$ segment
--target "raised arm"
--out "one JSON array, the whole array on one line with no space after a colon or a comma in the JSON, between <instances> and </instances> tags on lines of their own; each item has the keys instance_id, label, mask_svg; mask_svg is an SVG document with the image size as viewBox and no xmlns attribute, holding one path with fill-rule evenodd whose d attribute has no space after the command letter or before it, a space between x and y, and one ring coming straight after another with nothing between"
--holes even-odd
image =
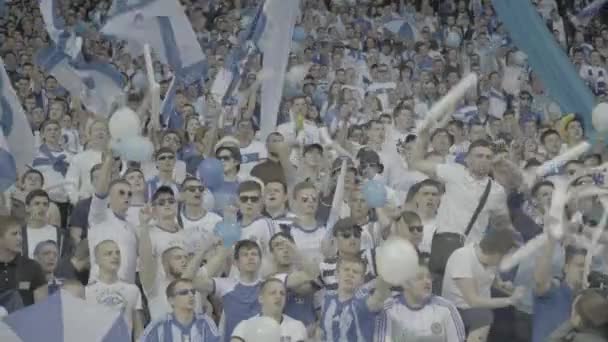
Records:
<instances>
[{"instance_id":1,"label":"raised arm","mask_svg":"<svg viewBox=\"0 0 608 342\"><path fill-rule=\"evenodd\" d=\"M193 271L196 265L200 265L204 259L205 252L199 251L195 256L189 265L187 272L189 274L184 274L184 278L193 280L194 286L199 292L206 293L214 293L214 284L213 277L219 274L229 255L229 250L222 246L218 246L215 251L215 255L208 259L205 265L206 272L199 272Z\"/></svg>"},{"instance_id":2,"label":"raised arm","mask_svg":"<svg viewBox=\"0 0 608 342\"><path fill-rule=\"evenodd\" d=\"M536 295L541 296L547 293L551 289L552 277L552 265L551 267L556 242L551 236L551 234L547 234L548 238L543 248L542 252L536 261L536 266L534 272L534 291Z\"/></svg>"},{"instance_id":3,"label":"raised arm","mask_svg":"<svg viewBox=\"0 0 608 342\"><path fill-rule=\"evenodd\" d=\"M151 208L147 206L140 210L139 216L140 224L136 231L138 240L138 253L140 261L140 280L146 293L151 293L154 289L157 272L157 266L156 261L153 255L153 250L152 243L149 232L149 223L151 219Z\"/></svg>"},{"instance_id":4,"label":"raised arm","mask_svg":"<svg viewBox=\"0 0 608 342\"><path fill-rule=\"evenodd\" d=\"M427 175L432 178L436 178L436 170L438 163L433 161L426 160L425 156L430 141L429 128L425 127L419 131L412 153L410 163L411 168Z\"/></svg>"},{"instance_id":5,"label":"raised arm","mask_svg":"<svg viewBox=\"0 0 608 342\"><path fill-rule=\"evenodd\" d=\"M104 152L102 156L102 166L95 184L95 193L92 197L89 215L88 217L90 226L104 222L106 218L108 201L107 200L109 185L111 181L112 166L113 162L113 157L111 152Z\"/></svg>"}]
</instances>

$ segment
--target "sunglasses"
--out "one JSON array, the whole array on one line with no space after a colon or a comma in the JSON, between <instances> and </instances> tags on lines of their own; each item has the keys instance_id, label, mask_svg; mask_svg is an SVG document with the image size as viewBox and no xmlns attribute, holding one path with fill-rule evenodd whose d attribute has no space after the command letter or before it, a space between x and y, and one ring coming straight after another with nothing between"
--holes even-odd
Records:
<instances>
[{"instance_id":1,"label":"sunglasses","mask_svg":"<svg viewBox=\"0 0 608 342\"><path fill-rule=\"evenodd\" d=\"M231 156L228 156L224 155L222 156L218 156L217 158L222 161L229 161L233 159Z\"/></svg>"},{"instance_id":2,"label":"sunglasses","mask_svg":"<svg viewBox=\"0 0 608 342\"><path fill-rule=\"evenodd\" d=\"M352 231L352 235L350 232L344 232L340 234L340 238L341 237L345 239L350 239L351 237L356 238L360 238L361 236L361 232L357 230L353 230L355 231Z\"/></svg>"},{"instance_id":3,"label":"sunglasses","mask_svg":"<svg viewBox=\"0 0 608 342\"><path fill-rule=\"evenodd\" d=\"M167 204L172 205L176 203L176 200L172 198L168 199L162 199L158 200L155 202L157 206L163 206Z\"/></svg>"},{"instance_id":4,"label":"sunglasses","mask_svg":"<svg viewBox=\"0 0 608 342\"><path fill-rule=\"evenodd\" d=\"M240 202L247 203L245 202L258 203L260 199L260 197L256 196L240 196L239 198Z\"/></svg>"},{"instance_id":5,"label":"sunglasses","mask_svg":"<svg viewBox=\"0 0 608 342\"><path fill-rule=\"evenodd\" d=\"M410 232L414 233L415 232L422 233L424 227L421 225L413 226L415 225L410 225L409 228Z\"/></svg>"},{"instance_id":6,"label":"sunglasses","mask_svg":"<svg viewBox=\"0 0 608 342\"><path fill-rule=\"evenodd\" d=\"M204 190L204 186L190 186L185 188L185 190L189 192L194 192L198 191L199 192L203 192Z\"/></svg>"},{"instance_id":7,"label":"sunglasses","mask_svg":"<svg viewBox=\"0 0 608 342\"><path fill-rule=\"evenodd\" d=\"M119 190L119 192L118 192L120 196L125 196L125 195L130 198L133 195L131 191Z\"/></svg>"},{"instance_id":8,"label":"sunglasses","mask_svg":"<svg viewBox=\"0 0 608 342\"><path fill-rule=\"evenodd\" d=\"M375 163L362 163L361 165L361 169L365 169L373 167L378 167L379 165Z\"/></svg>"},{"instance_id":9,"label":"sunglasses","mask_svg":"<svg viewBox=\"0 0 608 342\"><path fill-rule=\"evenodd\" d=\"M177 296L184 296L189 294L194 295L196 294L196 290L192 288L190 289L184 289L176 291L175 294Z\"/></svg>"},{"instance_id":10,"label":"sunglasses","mask_svg":"<svg viewBox=\"0 0 608 342\"><path fill-rule=\"evenodd\" d=\"M163 155L165 156L161 156L157 158L158 161L173 160L175 159L175 156L171 155Z\"/></svg>"}]
</instances>

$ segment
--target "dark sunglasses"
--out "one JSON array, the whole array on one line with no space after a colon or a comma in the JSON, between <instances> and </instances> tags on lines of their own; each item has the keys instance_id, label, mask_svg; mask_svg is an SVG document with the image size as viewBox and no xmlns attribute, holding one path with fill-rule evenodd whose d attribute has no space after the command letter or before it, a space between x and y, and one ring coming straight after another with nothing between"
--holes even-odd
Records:
<instances>
[{"instance_id":1,"label":"dark sunglasses","mask_svg":"<svg viewBox=\"0 0 608 342\"><path fill-rule=\"evenodd\" d=\"M228 156L225 155L221 156L217 156L218 159L222 161L229 161L233 159L231 156Z\"/></svg>"},{"instance_id":2,"label":"dark sunglasses","mask_svg":"<svg viewBox=\"0 0 608 342\"><path fill-rule=\"evenodd\" d=\"M256 196L240 196L239 198L240 202L247 203L245 202L258 203L260 199L260 197Z\"/></svg>"},{"instance_id":3,"label":"dark sunglasses","mask_svg":"<svg viewBox=\"0 0 608 342\"><path fill-rule=\"evenodd\" d=\"M174 160L175 158L175 156L171 155L163 155L165 156L161 156L156 159L159 161L170 160Z\"/></svg>"},{"instance_id":4,"label":"dark sunglasses","mask_svg":"<svg viewBox=\"0 0 608 342\"><path fill-rule=\"evenodd\" d=\"M120 196L125 196L125 195L130 198L133 195L131 191L119 190L119 192L118 192Z\"/></svg>"},{"instance_id":5,"label":"dark sunglasses","mask_svg":"<svg viewBox=\"0 0 608 342\"><path fill-rule=\"evenodd\" d=\"M343 232L339 235L343 238L346 239L352 238L350 237L356 238L360 238L361 236L361 232L357 230L353 230L351 235L351 232Z\"/></svg>"},{"instance_id":6,"label":"dark sunglasses","mask_svg":"<svg viewBox=\"0 0 608 342\"><path fill-rule=\"evenodd\" d=\"M363 163L362 162L361 167L362 170L373 167L378 167L379 165L375 163Z\"/></svg>"},{"instance_id":7,"label":"dark sunglasses","mask_svg":"<svg viewBox=\"0 0 608 342\"><path fill-rule=\"evenodd\" d=\"M155 201L156 205L161 206L163 206L167 204L171 205L176 203L176 200L172 198L168 199L162 199Z\"/></svg>"},{"instance_id":8,"label":"dark sunglasses","mask_svg":"<svg viewBox=\"0 0 608 342\"><path fill-rule=\"evenodd\" d=\"M194 289L183 289L175 292L175 295L178 296L184 296L189 294L194 295L196 294L196 290Z\"/></svg>"},{"instance_id":9,"label":"dark sunglasses","mask_svg":"<svg viewBox=\"0 0 608 342\"><path fill-rule=\"evenodd\" d=\"M186 191L191 192L196 192L196 191L200 192L204 192L204 186L189 186L185 188Z\"/></svg>"},{"instance_id":10,"label":"dark sunglasses","mask_svg":"<svg viewBox=\"0 0 608 342\"><path fill-rule=\"evenodd\" d=\"M421 225L413 226L415 225L410 225L409 228L410 232L414 233L415 232L422 233L424 227Z\"/></svg>"}]
</instances>

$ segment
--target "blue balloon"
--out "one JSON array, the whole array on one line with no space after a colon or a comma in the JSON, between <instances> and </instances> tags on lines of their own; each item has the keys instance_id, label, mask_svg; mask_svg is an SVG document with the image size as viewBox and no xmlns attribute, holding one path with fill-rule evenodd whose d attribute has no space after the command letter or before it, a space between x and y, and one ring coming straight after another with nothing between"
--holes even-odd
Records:
<instances>
[{"instance_id":1,"label":"blue balloon","mask_svg":"<svg viewBox=\"0 0 608 342\"><path fill-rule=\"evenodd\" d=\"M306 39L307 35L307 34L304 28L300 26L296 26L294 29L292 37L293 41L300 42L304 41Z\"/></svg>"},{"instance_id":2,"label":"blue balloon","mask_svg":"<svg viewBox=\"0 0 608 342\"><path fill-rule=\"evenodd\" d=\"M385 186L381 182L374 180L368 180L364 185L363 190L363 194L365 199L367 203L370 208L381 208L385 206L387 202L387 191Z\"/></svg>"},{"instance_id":3,"label":"blue balloon","mask_svg":"<svg viewBox=\"0 0 608 342\"><path fill-rule=\"evenodd\" d=\"M240 225L236 222L232 222L224 220L217 223L214 229L214 233L222 239L224 246L229 248L233 246L237 242L241 239L241 229Z\"/></svg>"},{"instance_id":4,"label":"blue balloon","mask_svg":"<svg viewBox=\"0 0 608 342\"><path fill-rule=\"evenodd\" d=\"M224 180L223 166L222 162L215 158L206 158L199 164L197 172L200 179L203 184L213 192L219 188L223 184Z\"/></svg>"}]
</instances>

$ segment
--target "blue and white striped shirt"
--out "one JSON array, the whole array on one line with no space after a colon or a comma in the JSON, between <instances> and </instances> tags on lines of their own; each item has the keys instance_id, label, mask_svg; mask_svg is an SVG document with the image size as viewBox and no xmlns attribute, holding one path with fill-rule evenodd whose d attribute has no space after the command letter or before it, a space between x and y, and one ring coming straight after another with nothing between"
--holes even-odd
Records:
<instances>
[{"instance_id":1,"label":"blue and white striped shirt","mask_svg":"<svg viewBox=\"0 0 608 342\"><path fill-rule=\"evenodd\" d=\"M172 313L168 315L152 323L147 327L142 336L139 342L220 342L220 336L217 327L211 318L205 315L195 315L194 319L189 325L185 326L178 322Z\"/></svg>"}]
</instances>

